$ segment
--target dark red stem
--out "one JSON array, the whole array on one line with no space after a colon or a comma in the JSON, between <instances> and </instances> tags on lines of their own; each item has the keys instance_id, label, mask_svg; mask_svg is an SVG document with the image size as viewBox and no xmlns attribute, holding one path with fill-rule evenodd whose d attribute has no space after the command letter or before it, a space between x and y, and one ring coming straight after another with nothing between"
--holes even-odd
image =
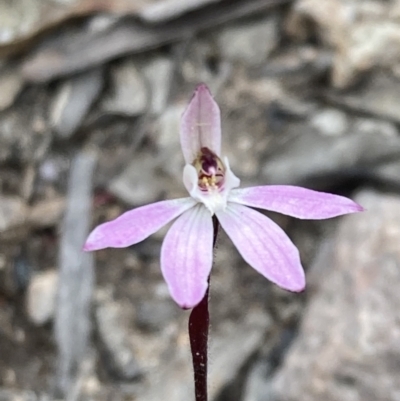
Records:
<instances>
[{"instance_id":1,"label":"dark red stem","mask_svg":"<svg viewBox=\"0 0 400 401\"><path fill-rule=\"evenodd\" d=\"M207 358L208 342L209 316L208 304L208 289L203 299L192 311L189 318L189 333L193 364L194 373L195 395L195 401L207 401L207 366L208 356Z\"/></svg>"},{"instance_id":2,"label":"dark red stem","mask_svg":"<svg viewBox=\"0 0 400 401\"><path fill-rule=\"evenodd\" d=\"M192 356L194 373L195 395L195 401L207 401L208 397L207 388L208 337L209 331L209 313L208 308L209 286L204 297L200 303L192 309L189 319L189 333ZM215 246L218 230L218 221L213 217L214 229L214 242L213 246ZM208 282L210 286L210 277Z\"/></svg>"}]
</instances>

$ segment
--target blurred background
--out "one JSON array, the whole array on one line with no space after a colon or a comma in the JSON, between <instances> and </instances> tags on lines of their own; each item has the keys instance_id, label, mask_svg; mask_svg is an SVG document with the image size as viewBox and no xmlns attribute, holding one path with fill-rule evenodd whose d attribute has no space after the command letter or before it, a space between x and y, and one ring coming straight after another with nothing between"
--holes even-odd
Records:
<instances>
[{"instance_id":1,"label":"blurred background","mask_svg":"<svg viewBox=\"0 0 400 401\"><path fill-rule=\"evenodd\" d=\"M159 200L187 196L181 181L183 163L178 134L180 116L198 82L208 84L221 108L224 152L243 185L292 184L349 196L368 209L364 213L326 221L300 221L281 215L267 214L284 228L298 247L307 273L308 288L301 294L291 294L272 285L245 264L223 232L219 236L211 282L210 401L400 401L400 88L400 0L0 0L0 401L68 400L185 401L194 399L191 359L187 331L188 311L182 311L171 301L159 267L160 247L165 230L130 248L83 254L81 248L89 229L131 208Z\"/></svg>"}]
</instances>

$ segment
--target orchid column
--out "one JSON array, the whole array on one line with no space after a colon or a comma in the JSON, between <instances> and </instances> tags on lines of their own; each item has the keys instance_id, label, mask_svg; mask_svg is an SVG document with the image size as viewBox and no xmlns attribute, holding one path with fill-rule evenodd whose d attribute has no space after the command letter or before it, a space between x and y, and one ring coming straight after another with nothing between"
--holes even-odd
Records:
<instances>
[{"instance_id":1,"label":"orchid column","mask_svg":"<svg viewBox=\"0 0 400 401\"><path fill-rule=\"evenodd\" d=\"M240 180L231 171L228 159L221 156L221 125L219 108L206 86L202 84L197 87L182 117L180 135L182 149L186 165L183 170L183 182L191 197L153 203L127 212L114 220L103 224L94 229L83 248L88 251L112 247L128 247L141 241L175 219L163 242L161 252L161 270L172 297L180 307L187 309L195 307L202 301L203 313L197 314L195 320L204 319L202 327L208 327L207 295L210 271L212 266L214 234L213 220L217 219L245 261L263 276L286 290L297 292L305 288L305 277L297 249L281 228L266 216L250 207L269 210L302 219L325 219L359 211L363 208L346 197L318 192L295 186L261 186L239 189ZM205 401L207 398L197 398L196 401Z\"/></svg>"}]
</instances>

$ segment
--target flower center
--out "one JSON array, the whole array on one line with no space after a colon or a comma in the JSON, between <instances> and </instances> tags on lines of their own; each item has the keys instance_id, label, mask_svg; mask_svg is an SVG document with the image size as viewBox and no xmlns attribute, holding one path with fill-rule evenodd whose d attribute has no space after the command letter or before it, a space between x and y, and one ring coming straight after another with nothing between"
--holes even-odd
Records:
<instances>
[{"instance_id":1,"label":"flower center","mask_svg":"<svg viewBox=\"0 0 400 401\"><path fill-rule=\"evenodd\" d=\"M223 188L225 173L226 168L220 158L216 154L206 147L202 147L198 155L193 164L196 169L198 176L198 186L201 191L207 192L216 190L219 191Z\"/></svg>"}]
</instances>

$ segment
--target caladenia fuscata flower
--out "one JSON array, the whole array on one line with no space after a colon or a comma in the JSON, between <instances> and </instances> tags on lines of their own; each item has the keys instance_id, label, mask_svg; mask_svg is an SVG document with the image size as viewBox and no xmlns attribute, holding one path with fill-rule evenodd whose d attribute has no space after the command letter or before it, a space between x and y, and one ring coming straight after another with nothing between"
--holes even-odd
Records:
<instances>
[{"instance_id":1,"label":"caladenia fuscata flower","mask_svg":"<svg viewBox=\"0 0 400 401\"><path fill-rule=\"evenodd\" d=\"M305 286L305 277L297 249L281 228L266 216L252 208L264 209L303 219L325 219L361 211L362 207L346 197L311 190L296 186L276 185L239 188L240 181L232 172L227 158L221 156L221 133L220 110L206 86L201 84L197 88L181 119L180 136L182 149L186 165L183 171L183 182L191 197L161 201L134 209L123 214L115 220L99 225L88 237L84 249L90 251L111 247L128 247L143 240L170 222L175 220L166 235L161 248L161 269L172 297L182 308L192 308L202 300L206 292L213 259L213 226L212 217L215 216L245 261L262 275L284 289L295 292L302 291Z\"/></svg>"}]
</instances>

